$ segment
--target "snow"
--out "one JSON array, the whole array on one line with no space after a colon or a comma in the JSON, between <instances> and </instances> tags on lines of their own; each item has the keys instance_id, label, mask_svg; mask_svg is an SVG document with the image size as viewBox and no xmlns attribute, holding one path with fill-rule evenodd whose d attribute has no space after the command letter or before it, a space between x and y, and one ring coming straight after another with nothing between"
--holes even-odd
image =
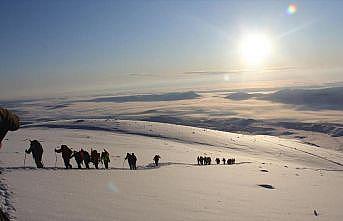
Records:
<instances>
[{"instance_id":1,"label":"snow","mask_svg":"<svg viewBox=\"0 0 343 221\"><path fill-rule=\"evenodd\" d=\"M16 220L207 220L343 220L343 213L341 209L343 198L338 189L343 183L343 153L304 144L296 140L260 135L244 135L199 128L143 121L90 119L83 120L53 121L28 125L14 133L9 133L0 152L1 184L6 185L4 197L8 203L2 205ZM54 148L64 143L75 149L86 149L95 148L99 151L105 148L109 150L111 158L110 169L64 170L61 156L54 153ZM24 150L29 144L28 139L37 139L41 141L44 149L43 159L46 169L35 169L31 155L27 156L25 169L24 164ZM220 165L196 166L196 157L200 155L212 156L212 163L216 157L222 158L236 157L236 165ZM123 162L126 152L134 152L138 158L138 171L129 171L126 162L123 168ZM152 165L152 158L156 153L162 157L160 167L156 168ZM275 189L262 188L261 184L272 185ZM72 159L72 165L76 168L76 162ZM318 212L318 216L314 216L314 210ZM54 167L57 156L57 168Z\"/></svg>"}]
</instances>

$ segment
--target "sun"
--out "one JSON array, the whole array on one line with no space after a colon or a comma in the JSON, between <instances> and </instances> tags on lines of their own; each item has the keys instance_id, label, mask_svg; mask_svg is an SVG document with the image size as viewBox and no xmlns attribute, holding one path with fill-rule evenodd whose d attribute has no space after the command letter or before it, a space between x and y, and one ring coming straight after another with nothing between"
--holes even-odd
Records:
<instances>
[{"instance_id":1,"label":"sun","mask_svg":"<svg viewBox=\"0 0 343 221\"><path fill-rule=\"evenodd\" d=\"M258 66L263 64L267 59L271 52L272 46L271 40L268 35L260 33L258 34L249 34L243 37L242 38L240 44L240 54L244 64L249 65Z\"/></svg>"}]
</instances>

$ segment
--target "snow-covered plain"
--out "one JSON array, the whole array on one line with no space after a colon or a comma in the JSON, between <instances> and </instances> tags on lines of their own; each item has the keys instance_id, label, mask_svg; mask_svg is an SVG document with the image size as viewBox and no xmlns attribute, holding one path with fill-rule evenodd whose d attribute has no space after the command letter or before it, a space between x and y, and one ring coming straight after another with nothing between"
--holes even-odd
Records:
<instances>
[{"instance_id":1,"label":"snow-covered plain","mask_svg":"<svg viewBox=\"0 0 343 221\"><path fill-rule=\"evenodd\" d=\"M343 184L343 153L309 145L293 140L261 135L244 135L199 128L152 122L121 120L88 120L55 121L28 125L16 132L9 133L0 152L2 206L17 220L243 220L343 220L343 196L339 189ZM81 169L64 170L61 155L55 155L54 148L62 144L66 144L74 149L106 148L111 154L110 170ZM41 141L44 149L43 159L46 169L35 169L33 159L28 155L24 168L24 149L28 147L28 139L37 139ZM222 158L236 157L236 165L220 165L196 166L196 157L200 155L212 156L212 163L216 157ZM126 152L134 152L138 158L138 171L130 171L123 162ZM161 155L161 167L155 168L152 164L152 159L155 154ZM264 188L261 184L273 185L274 189ZM314 210L320 214L315 217ZM77 166L72 159L73 167Z\"/></svg>"}]
</instances>

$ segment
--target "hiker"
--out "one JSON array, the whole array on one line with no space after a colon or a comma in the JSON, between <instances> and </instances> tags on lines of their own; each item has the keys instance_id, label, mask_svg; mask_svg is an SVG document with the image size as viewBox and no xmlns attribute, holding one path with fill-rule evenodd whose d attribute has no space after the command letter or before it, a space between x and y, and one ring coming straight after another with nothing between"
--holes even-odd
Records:
<instances>
[{"instance_id":1,"label":"hiker","mask_svg":"<svg viewBox=\"0 0 343 221\"><path fill-rule=\"evenodd\" d=\"M108 164L110 161L110 159L108 151L104 149L102 153L101 154L101 161L104 165L106 170L107 168L108 170Z\"/></svg>"},{"instance_id":2,"label":"hiker","mask_svg":"<svg viewBox=\"0 0 343 221\"><path fill-rule=\"evenodd\" d=\"M132 160L132 166L133 170L136 170L138 168L136 166L137 158L134 153L131 154Z\"/></svg>"},{"instance_id":3,"label":"hiker","mask_svg":"<svg viewBox=\"0 0 343 221\"><path fill-rule=\"evenodd\" d=\"M235 160L236 159L232 158L227 160L227 164L230 165L235 164Z\"/></svg>"},{"instance_id":4,"label":"hiker","mask_svg":"<svg viewBox=\"0 0 343 221\"><path fill-rule=\"evenodd\" d=\"M200 164L203 165L204 163L204 159L201 155L200 157Z\"/></svg>"},{"instance_id":5,"label":"hiker","mask_svg":"<svg viewBox=\"0 0 343 221\"><path fill-rule=\"evenodd\" d=\"M30 154L32 151L33 160L34 158L37 168L43 168L42 159L43 150L42 145L36 140L32 140L34 141L30 141L30 148L26 150L25 149L25 153Z\"/></svg>"},{"instance_id":6,"label":"hiker","mask_svg":"<svg viewBox=\"0 0 343 221\"><path fill-rule=\"evenodd\" d=\"M232 160L231 158L227 160L227 164L230 165L233 163L233 158Z\"/></svg>"},{"instance_id":7,"label":"hiker","mask_svg":"<svg viewBox=\"0 0 343 221\"><path fill-rule=\"evenodd\" d=\"M157 167L159 162L159 159L162 158L158 155L155 155L153 159L155 163L156 168Z\"/></svg>"},{"instance_id":8,"label":"hiker","mask_svg":"<svg viewBox=\"0 0 343 221\"><path fill-rule=\"evenodd\" d=\"M61 145L60 149L55 149L55 152L58 153L62 153L62 157L65 165L65 168L68 169L72 168L72 165L70 164L70 160L73 152L72 151L67 145Z\"/></svg>"},{"instance_id":9,"label":"hiker","mask_svg":"<svg viewBox=\"0 0 343 221\"><path fill-rule=\"evenodd\" d=\"M210 157L206 157L202 158L204 159L204 165L209 165L211 160Z\"/></svg>"},{"instance_id":10,"label":"hiker","mask_svg":"<svg viewBox=\"0 0 343 221\"><path fill-rule=\"evenodd\" d=\"M197 160L198 165L200 165L200 157L198 155Z\"/></svg>"},{"instance_id":11,"label":"hiker","mask_svg":"<svg viewBox=\"0 0 343 221\"><path fill-rule=\"evenodd\" d=\"M225 165L226 161L226 159L224 157L222 160L224 165Z\"/></svg>"},{"instance_id":12,"label":"hiker","mask_svg":"<svg viewBox=\"0 0 343 221\"><path fill-rule=\"evenodd\" d=\"M1 108L0 106L0 149L2 146L2 141L7 133L9 131L13 131L18 130L20 126L20 122L19 117L10 111L4 108Z\"/></svg>"},{"instance_id":13,"label":"hiker","mask_svg":"<svg viewBox=\"0 0 343 221\"><path fill-rule=\"evenodd\" d=\"M86 168L89 169L89 164L91 160L90 157L90 153L89 155L88 151L86 151L82 149L81 150L83 157L83 161L85 165Z\"/></svg>"},{"instance_id":14,"label":"hiker","mask_svg":"<svg viewBox=\"0 0 343 221\"><path fill-rule=\"evenodd\" d=\"M81 165L83 161L83 152L81 151L73 151L73 153L71 157L71 158L74 157L78 167L78 169L81 169L82 168Z\"/></svg>"},{"instance_id":15,"label":"hiker","mask_svg":"<svg viewBox=\"0 0 343 221\"><path fill-rule=\"evenodd\" d=\"M127 160L128 160L128 163L131 171L133 169L132 158L131 154L129 153L128 152L124 160L124 161Z\"/></svg>"},{"instance_id":16,"label":"hiker","mask_svg":"<svg viewBox=\"0 0 343 221\"><path fill-rule=\"evenodd\" d=\"M215 160L217 164L220 164L220 160L221 159L217 158Z\"/></svg>"},{"instance_id":17,"label":"hiker","mask_svg":"<svg viewBox=\"0 0 343 221\"><path fill-rule=\"evenodd\" d=\"M100 158L100 153L97 152L97 150L91 150L91 161L94 165L97 170L98 168L98 166Z\"/></svg>"}]
</instances>

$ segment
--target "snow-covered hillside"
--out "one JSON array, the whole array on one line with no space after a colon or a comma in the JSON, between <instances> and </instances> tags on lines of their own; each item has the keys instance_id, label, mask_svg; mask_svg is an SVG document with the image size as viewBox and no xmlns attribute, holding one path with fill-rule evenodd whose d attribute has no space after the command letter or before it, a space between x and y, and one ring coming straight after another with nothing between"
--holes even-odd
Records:
<instances>
[{"instance_id":1,"label":"snow-covered hillside","mask_svg":"<svg viewBox=\"0 0 343 221\"><path fill-rule=\"evenodd\" d=\"M191 127L142 121L114 120L98 120L80 120L58 121L28 125L16 132L9 134L0 153L2 205L16 220L315 220L343 220L343 213L340 207L343 203L343 197L339 192L339 187L343 185L343 153L304 144L298 141L260 135L252 136ZM111 161L109 170L81 169L64 170L61 155L55 155L54 148L62 144L66 144L74 149L87 149L94 148L100 151L104 148L110 151ZM24 167L24 150L29 144L28 139L40 139L44 149L43 160L46 169L35 169L33 160L28 156ZM198 166L195 158L200 155L212 156L212 163L216 157L223 158L236 157L236 165L220 165ZM126 152L134 152L138 158L138 171L130 171L123 163ZM157 168L153 166L152 159L155 154L161 155L161 165ZM265 188L258 185L270 185L275 189ZM314 216L314 210L318 212L318 216ZM73 167L77 166L72 159Z\"/></svg>"}]
</instances>

